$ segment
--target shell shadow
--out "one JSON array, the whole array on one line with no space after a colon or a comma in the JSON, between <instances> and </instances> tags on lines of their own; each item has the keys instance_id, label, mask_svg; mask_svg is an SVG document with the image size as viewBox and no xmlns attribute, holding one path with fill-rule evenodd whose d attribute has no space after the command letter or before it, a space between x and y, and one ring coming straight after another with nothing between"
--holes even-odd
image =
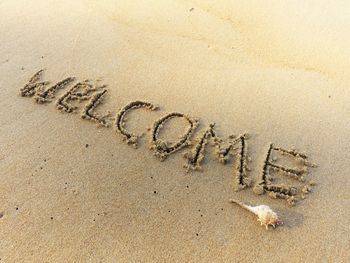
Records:
<instances>
[{"instance_id":1,"label":"shell shadow","mask_svg":"<svg viewBox=\"0 0 350 263\"><path fill-rule=\"evenodd\" d=\"M285 208L285 209L280 210L279 214L280 214L283 221L284 222L283 227L290 228L299 227L303 225L304 217L304 215L289 208Z\"/></svg>"}]
</instances>

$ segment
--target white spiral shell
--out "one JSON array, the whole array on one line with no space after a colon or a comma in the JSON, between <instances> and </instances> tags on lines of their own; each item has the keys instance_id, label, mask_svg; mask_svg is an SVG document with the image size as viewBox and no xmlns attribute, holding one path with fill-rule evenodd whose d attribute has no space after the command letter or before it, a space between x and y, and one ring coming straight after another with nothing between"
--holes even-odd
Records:
<instances>
[{"instance_id":1,"label":"white spiral shell","mask_svg":"<svg viewBox=\"0 0 350 263\"><path fill-rule=\"evenodd\" d=\"M237 200L232 199L229 201L237 204L249 211L257 215L258 219L257 220L268 229L268 226L271 225L275 228L275 227L283 224L283 222L279 219L277 214L268 206L267 205L251 206L247 205L242 202Z\"/></svg>"}]
</instances>

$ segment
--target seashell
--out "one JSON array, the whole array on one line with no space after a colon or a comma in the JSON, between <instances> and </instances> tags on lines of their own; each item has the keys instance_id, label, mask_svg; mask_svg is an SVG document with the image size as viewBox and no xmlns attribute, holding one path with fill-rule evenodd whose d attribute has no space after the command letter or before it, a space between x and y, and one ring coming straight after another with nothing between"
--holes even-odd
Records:
<instances>
[{"instance_id":1,"label":"seashell","mask_svg":"<svg viewBox=\"0 0 350 263\"><path fill-rule=\"evenodd\" d=\"M274 229L277 226L283 225L283 222L279 219L277 215L269 206L265 205L254 206L250 206L238 200L232 199L230 199L230 202L235 203L247 210L257 215L258 217L258 221L268 229L268 225L272 225Z\"/></svg>"}]
</instances>

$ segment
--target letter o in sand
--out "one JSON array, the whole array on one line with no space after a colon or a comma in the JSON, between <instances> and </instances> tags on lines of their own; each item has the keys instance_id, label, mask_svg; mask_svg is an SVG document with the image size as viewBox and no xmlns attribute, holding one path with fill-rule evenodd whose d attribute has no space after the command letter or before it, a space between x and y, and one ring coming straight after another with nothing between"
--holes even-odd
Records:
<instances>
[{"instance_id":1,"label":"letter o in sand","mask_svg":"<svg viewBox=\"0 0 350 263\"><path fill-rule=\"evenodd\" d=\"M189 140L194 131L198 125L198 120L192 118L187 115L180 113L174 112L166 115L158 120L153 124L152 131L151 148L154 152L155 156L159 157L161 161L165 160L169 155L173 153L190 144ZM189 122L189 126L185 133L181 136L177 142L171 144L158 138L159 132L164 123L173 118L183 118Z\"/></svg>"}]
</instances>

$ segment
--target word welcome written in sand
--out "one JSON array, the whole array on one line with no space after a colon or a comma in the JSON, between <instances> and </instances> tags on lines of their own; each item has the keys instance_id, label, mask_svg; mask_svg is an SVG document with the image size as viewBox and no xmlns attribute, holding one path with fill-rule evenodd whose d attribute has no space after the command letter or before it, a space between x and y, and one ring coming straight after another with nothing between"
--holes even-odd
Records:
<instances>
[{"instance_id":1,"label":"word welcome written in sand","mask_svg":"<svg viewBox=\"0 0 350 263\"><path fill-rule=\"evenodd\" d=\"M192 149L184 154L186 161L184 167L187 171L194 170L202 170L202 164L205 154L205 149L210 139L216 158L221 164L233 163L233 183L235 191L252 186L252 181L248 176L248 164L251 160L247 152L247 133L236 136L230 135L226 141L218 136L213 123L198 135L194 142L191 142L191 138L199 124L199 120L178 112L172 112L155 121L151 129L151 149L162 162L170 155L185 147L193 145ZM24 97L33 97L37 104L47 103L53 100L57 92L62 89L68 88L56 101L56 108L62 112L71 113L78 110L78 106L74 102L87 101L81 112L81 118L91 120L104 127L109 127L112 121L117 134L125 141L136 148L140 135L130 131L125 127L126 117L130 111L143 108L147 110L154 111L159 109L151 103L143 101L132 101L118 111L113 119L111 113L101 114L97 112L97 107L102 104L107 92L106 85L100 85L87 80L75 83L75 77L69 77L53 85L46 81L42 81L43 69L33 75L28 82L20 90L20 95ZM254 193L259 194L268 193L269 197L285 199L289 205L294 205L299 196L304 199L306 194L310 192L313 181L308 182L299 188L283 184L273 184L274 174L281 174L305 183L305 176L308 172L308 167L315 167L307 159L306 155L293 150L287 150L270 144L265 159L260 177L253 189ZM158 135L164 124L174 118L182 118L188 122L188 128L177 142L170 142L160 139ZM277 158L272 156L272 152L287 156L298 164L298 168L292 168L276 163Z\"/></svg>"}]
</instances>

